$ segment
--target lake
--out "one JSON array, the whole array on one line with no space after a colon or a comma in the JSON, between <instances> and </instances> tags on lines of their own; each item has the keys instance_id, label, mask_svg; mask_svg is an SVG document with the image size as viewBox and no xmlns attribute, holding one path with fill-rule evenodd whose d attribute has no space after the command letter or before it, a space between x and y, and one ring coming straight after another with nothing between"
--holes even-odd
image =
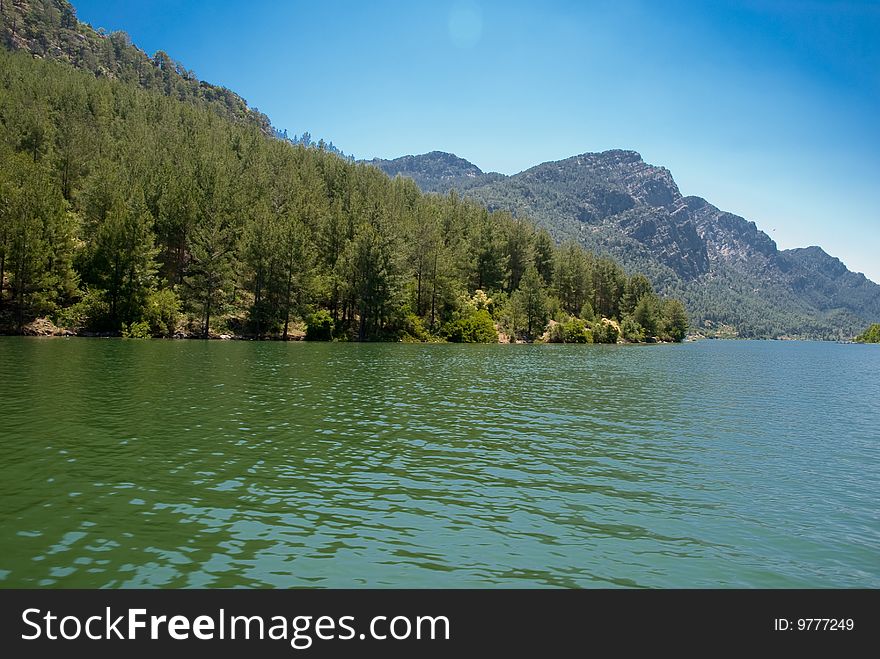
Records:
<instances>
[{"instance_id":1,"label":"lake","mask_svg":"<svg viewBox=\"0 0 880 659\"><path fill-rule=\"evenodd\" d=\"M880 346L800 342L716 341L654 346L337 344L0 337L0 587L880 587Z\"/></svg>"}]
</instances>

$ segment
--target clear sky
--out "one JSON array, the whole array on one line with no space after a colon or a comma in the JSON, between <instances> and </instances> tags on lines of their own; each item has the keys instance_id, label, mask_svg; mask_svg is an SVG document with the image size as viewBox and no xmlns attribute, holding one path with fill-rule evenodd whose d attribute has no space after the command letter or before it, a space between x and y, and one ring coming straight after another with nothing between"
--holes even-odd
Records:
<instances>
[{"instance_id":1,"label":"clear sky","mask_svg":"<svg viewBox=\"0 0 880 659\"><path fill-rule=\"evenodd\" d=\"M670 168L684 195L695 194L755 222L783 248L817 245L880 283L880 2L790 1L597 2L452 0L271 2L262 0L74 0L80 19L108 30L123 29L149 54L161 48L205 80L231 88L268 115L276 127L327 139L359 158L399 156L437 150L454 152L485 170L512 174L544 161L613 148L637 149L648 162Z\"/></svg>"}]
</instances>

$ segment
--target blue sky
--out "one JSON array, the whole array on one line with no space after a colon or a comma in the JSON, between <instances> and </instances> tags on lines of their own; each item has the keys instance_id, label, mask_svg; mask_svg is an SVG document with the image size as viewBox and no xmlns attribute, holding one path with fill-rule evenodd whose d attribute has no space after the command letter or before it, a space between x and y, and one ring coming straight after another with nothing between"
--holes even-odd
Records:
<instances>
[{"instance_id":1,"label":"blue sky","mask_svg":"<svg viewBox=\"0 0 880 659\"><path fill-rule=\"evenodd\" d=\"M880 2L715 2L604 2L436 0L350 2L180 1L74 0L80 19L108 30L123 29L148 53L162 48L205 80L231 88L268 115L276 127L327 139L358 158L387 157L441 150L453 152L486 170L511 174L542 162L609 148L635 149L650 163L669 167L684 194L694 194L754 221L784 248L817 244L880 283Z\"/></svg>"}]
</instances>

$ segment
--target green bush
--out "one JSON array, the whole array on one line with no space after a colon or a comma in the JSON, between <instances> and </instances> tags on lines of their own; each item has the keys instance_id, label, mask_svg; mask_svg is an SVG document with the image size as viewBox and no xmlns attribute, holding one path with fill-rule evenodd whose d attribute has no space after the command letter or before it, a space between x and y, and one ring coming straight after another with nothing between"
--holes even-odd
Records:
<instances>
[{"instance_id":1,"label":"green bush","mask_svg":"<svg viewBox=\"0 0 880 659\"><path fill-rule=\"evenodd\" d=\"M423 319L411 312L405 315L401 323L400 338L405 341L425 342L431 340L431 335L424 326Z\"/></svg>"},{"instance_id":2,"label":"green bush","mask_svg":"<svg viewBox=\"0 0 880 659\"><path fill-rule=\"evenodd\" d=\"M579 319L573 319L563 324L564 343L573 343L584 344L593 342L593 335L586 322Z\"/></svg>"},{"instance_id":3,"label":"green bush","mask_svg":"<svg viewBox=\"0 0 880 659\"><path fill-rule=\"evenodd\" d=\"M70 306L59 311L56 316L56 325L76 331L80 330L99 331L108 331L112 329L109 317L110 311L110 306L106 299L106 291L99 289L87 289L83 292L81 300Z\"/></svg>"},{"instance_id":4,"label":"green bush","mask_svg":"<svg viewBox=\"0 0 880 659\"><path fill-rule=\"evenodd\" d=\"M592 330L593 340L596 343L613 344L617 342L619 333L616 327L610 322L604 319L594 322Z\"/></svg>"},{"instance_id":5,"label":"green bush","mask_svg":"<svg viewBox=\"0 0 880 659\"><path fill-rule=\"evenodd\" d=\"M630 342L642 342L645 338L643 328L630 317L626 317L621 323L621 329L620 333L623 339Z\"/></svg>"},{"instance_id":6,"label":"green bush","mask_svg":"<svg viewBox=\"0 0 880 659\"><path fill-rule=\"evenodd\" d=\"M306 328L305 340L310 341L332 341L334 328L332 316L327 310L321 309L310 315L306 320L307 325Z\"/></svg>"},{"instance_id":7,"label":"green bush","mask_svg":"<svg viewBox=\"0 0 880 659\"><path fill-rule=\"evenodd\" d=\"M145 321L131 323L128 327L123 327L122 332L123 338L142 339L147 339L151 337L151 331L150 324Z\"/></svg>"},{"instance_id":8,"label":"green bush","mask_svg":"<svg viewBox=\"0 0 880 659\"><path fill-rule=\"evenodd\" d=\"M493 321L487 310L479 309L448 324L445 333L450 342L461 343L498 343L498 335Z\"/></svg>"},{"instance_id":9,"label":"green bush","mask_svg":"<svg viewBox=\"0 0 880 659\"><path fill-rule=\"evenodd\" d=\"M561 322L551 323L548 332L548 343L565 343L565 333L563 325Z\"/></svg>"},{"instance_id":10,"label":"green bush","mask_svg":"<svg viewBox=\"0 0 880 659\"><path fill-rule=\"evenodd\" d=\"M569 343L584 344L593 342L593 335L586 322L582 320L574 318L570 318L562 322L551 325L549 332L549 343Z\"/></svg>"},{"instance_id":11,"label":"green bush","mask_svg":"<svg viewBox=\"0 0 880 659\"><path fill-rule=\"evenodd\" d=\"M156 291L152 291L147 297L145 319L149 325L151 334L158 337L165 336L169 337L174 335L178 326L181 309L181 301L175 292L169 288Z\"/></svg>"}]
</instances>

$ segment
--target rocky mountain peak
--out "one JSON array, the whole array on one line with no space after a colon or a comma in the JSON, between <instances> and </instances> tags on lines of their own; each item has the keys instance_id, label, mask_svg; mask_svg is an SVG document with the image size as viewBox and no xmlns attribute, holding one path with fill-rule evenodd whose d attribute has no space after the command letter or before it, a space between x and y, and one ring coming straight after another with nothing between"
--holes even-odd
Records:
<instances>
[{"instance_id":1,"label":"rocky mountain peak","mask_svg":"<svg viewBox=\"0 0 880 659\"><path fill-rule=\"evenodd\" d=\"M445 192L450 188L471 183L485 176L482 170L472 163L451 153L440 151L433 151L428 153L417 155L408 155L390 160L376 158L364 161L367 164L377 167L390 176L400 175L413 179L423 191L436 192Z\"/></svg>"},{"instance_id":2,"label":"rocky mountain peak","mask_svg":"<svg viewBox=\"0 0 880 659\"><path fill-rule=\"evenodd\" d=\"M596 153L584 153L549 165L556 165L556 169L563 175L570 179L582 179L585 184L605 186L627 194L637 203L655 207L662 207L674 212L683 206L682 196L669 170L646 163L638 152L629 150L610 150ZM570 175L565 174L565 169L574 170Z\"/></svg>"},{"instance_id":3,"label":"rocky mountain peak","mask_svg":"<svg viewBox=\"0 0 880 659\"><path fill-rule=\"evenodd\" d=\"M843 262L827 253L821 248L817 246L811 246L803 248L796 248L787 250L783 253L798 260L807 267L829 277L836 278L846 275L849 271Z\"/></svg>"}]
</instances>

